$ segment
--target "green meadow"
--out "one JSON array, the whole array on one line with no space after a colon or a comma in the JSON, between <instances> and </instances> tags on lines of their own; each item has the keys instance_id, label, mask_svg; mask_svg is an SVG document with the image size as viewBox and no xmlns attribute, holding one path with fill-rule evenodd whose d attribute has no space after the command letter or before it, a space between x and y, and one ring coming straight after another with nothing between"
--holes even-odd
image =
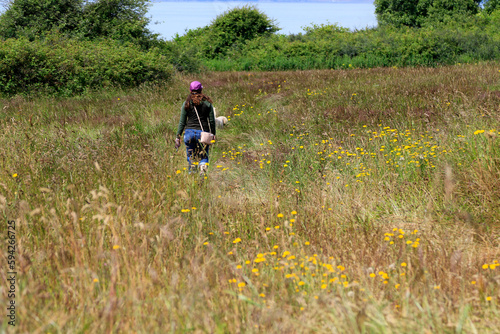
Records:
<instances>
[{"instance_id":1,"label":"green meadow","mask_svg":"<svg viewBox=\"0 0 500 334\"><path fill-rule=\"evenodd\" d=\"M310 333L500 333L500 65L497 61L436 67L347 69L276 72L204 72L200 74L176 74L168 83L121 90L108 88L74 97L20 96L0 100L0 205L2 238L7 239L7 222L15 220L16 327L8 326L6 284L1 284L2 331L22 333ZM173 140L190 81L201 80L219 115L230 119L211 148L208 175L188 174L184 145L176 152ZM0 252L2 279L7 280L7 241Z\"/></svg>"}]
</instances>

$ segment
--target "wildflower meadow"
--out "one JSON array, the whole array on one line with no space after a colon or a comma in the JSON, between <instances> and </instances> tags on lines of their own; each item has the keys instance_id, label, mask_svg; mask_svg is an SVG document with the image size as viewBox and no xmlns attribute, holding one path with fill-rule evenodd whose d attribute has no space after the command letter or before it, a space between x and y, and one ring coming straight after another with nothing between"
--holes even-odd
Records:
<instances>
[{"instance_id":1,"label":"wildflower meadow","mask_svg":"<svg viewBox=\"0 0 500 334\"><path fill-rule=\"evenodd\" d=\"M429 68L381 68L271 72L211 72L175 76L169 84L125 90L110 89L77 97L16 97L0 100L0 204L2 237L7 240L7 221L16 221L16 327L7 324L7 284L1 283L2 331L22 333L310 333L499 333L500 325L500 64L496 62ZM230 120L217 134L207 174L189 173L183 144L176 152L173 140L190 81L200 80L219 114ZM7 242L0 254L1 281L7 281Z\"/></svg>"}]
</instances>

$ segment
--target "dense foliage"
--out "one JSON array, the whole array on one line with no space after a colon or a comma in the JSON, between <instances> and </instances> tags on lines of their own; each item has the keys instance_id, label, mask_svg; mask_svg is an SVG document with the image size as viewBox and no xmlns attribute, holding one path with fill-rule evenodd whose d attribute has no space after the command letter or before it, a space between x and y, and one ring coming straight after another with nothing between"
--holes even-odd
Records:
<instances>
[{"instance_id":1,"label":"dense foliage","mask_svg":"<svg viewBox=\"0 0 500 334\"><path fill-rule=\"evenodd\" d=\"M213 54L217 54L225 51L236 43L242 43L260 36L267 36L279 30L267 16L253 7L243 7L241 8L236 8L218 16L213 22L211 26L210 43L212 44Z\"/></svg>"},{"instance_id":2,"label":"dense foliage","mask_svg":"<svg viewBox=\"0 0 500 334\"><path fill-rule=\"evenodd\" d=\"M0 93L5 95L28 94L35 92L63 95L76 94L109 86L124 87L134 87L146 82L164 81L172 76L172 67L165 56L160 54L155 46L158 42L156 36L147 29L147 0L98 0L94 1L76 0L14 0L8 4L6 11L0 17L0 40L4 40L0 46Z\"/></svg>"},{"instance_id":3,"label":"dense foliage","mask_svg":"<svg viewBox=\"0 0 500 334\"><path fill-rule=\"evenodd\" d=\"M15 0L8 5L6 10L0 17L0 37L4 38L10 38L27 37L31 40L53 29L57 29L62 33L69 33L77 30L82 17L83 0L60 0L56 1L48 0Z\"/></svg>"},{"instance_id":4,"label":"dense foliage","mask_svg":"<svg viewBox=\"0 0 500 334\"><path fill-rule=\"evenodd\" d=\"M212 59L222 57L229 53L242 48L249 41L259 37L269 37L279 29L269 17L254 7L248 6L243 6L232 9L216 17L211 24L206 27L190 30L183 36L176 36L174 43L174 47L170 46L170 50L190 50L188 53L207 59Z\"/></svg>"},{"instance_id":5,"label":"dense foliage","mask_svg":"<svg viewBox=\"0 0 500 334\"><path fill-rule=\"evenodd\" d=\"M408 26L412 27L421 26L428 22L442 21L450 17L463 16L469 16L478 12L481 0L375 0L375 11L379 24L383 25L386 24L397 26Z\"/></svg>"},{"instance_id":6,"label":"dense foliage","mask_svg":"<svg viewBox=\"0 0 500 334\"><path fill-rule=\"evenodd\" d=\"M487 14L491 14L494 11L498 9L500 9L500 0L488 0L484 5L483 9Z\"/></svg>"},{"instance_id":7,"label":"dense foliage","mask_svg":"<svg viewBox=\"0 0 500 334\"><path fill-rule=\"evenodd\" d=\"M98 0L87 4L83 9L83 18L78 28L77 34L84 38L91 39L102 37L111 38L115 40L137 43L143 47L148 48L155 44L156 36L146 27L150 21L147 15L147 0Z\"/></svg>"},{"instance_id":8,"label":"dense foliage","mask_svg":"<svg viewBox=\"0 0 500 334\"><path fill-rule=\"evenodd\" d=\"M156 36L146 28L150 20L146 17L148 0L98 0L94 1L78 0L14 0L8 4L6 11L0 17L0 39L25 37L32 40L50 33L53 29L65 35L82 39L110 38L124 42L133 42L150 47Z\"/></svg>"},{"instance_id":9,"label":"dense foliage","mask_svg":"<svg viewBox=\"0 0 500 334\"><path fill-rule=\"evenodd\" d=\"M500 52L500 11L496 11L489 15L478 15L471 17L440 22L419 28L386 25L375 28L353 31L333 25L323 25L306 28L305 33L293 35L275 35L257 38L247 42L243 47L230 51L223 57L216 59L207 59L203 62L212 70L273 70L337 68L365 68L385 66L433 66L482 60L498 59Z\"/></svg>"},{"instance_id":10,"label":"dense foliage","mask_svg":"<svg viewBox=\"0 0 500 334\"><path fill-rule=\"evenodd\" d=\"M166 59L158 53L156 49L146 52L142 51L136 46L132 44L124 45L112 40L92 41L80 41L73 39L62 38L57 35L52 35L42 40L37 39L30 43L25 37L17 39L9 39L0 44L0 93L7 95L24 94L37 91L48 94L69 95L107 87L134 87L147 82L156 82L168 80L174 74L170 66L166 66Z\"/></svg>"}]
</instances>

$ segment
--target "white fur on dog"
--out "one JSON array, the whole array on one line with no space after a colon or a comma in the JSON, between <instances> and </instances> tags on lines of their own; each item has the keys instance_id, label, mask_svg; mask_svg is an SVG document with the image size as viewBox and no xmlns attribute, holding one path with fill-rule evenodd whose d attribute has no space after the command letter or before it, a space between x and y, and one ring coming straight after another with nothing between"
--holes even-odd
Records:
<instances>
[{"instance_id":1,"label":"white fur on dog","mask_svg":"<svg viewBox=\"0 0 500 334\"><path fill-rule=\"evenodd\" d=\"M216 109L214 107L214 113L216 125L217 128L223 128L224 126L228 121L228 119L226 117L222 116L217 117Z\"/></svg>"},{"instance_id":2,"label":"white fur on dog","mask_svg":"<svg viewBox=\"0 0 500 334\"><path fill-rule=\"evenodd\" d=\"M216 126L218 128L223 128L224 126L228 121L226 117L222 116L215 118Z\"/></svg>"}]
</instances>

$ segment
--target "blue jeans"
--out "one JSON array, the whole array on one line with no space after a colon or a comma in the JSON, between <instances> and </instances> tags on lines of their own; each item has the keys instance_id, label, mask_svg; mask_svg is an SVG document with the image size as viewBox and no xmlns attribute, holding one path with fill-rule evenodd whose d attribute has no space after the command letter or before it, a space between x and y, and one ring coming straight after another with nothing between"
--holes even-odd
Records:
<instances>
[{"instance_id":1,"label":"blue jeans","mask_svg":"<svg viewBox=\"0 0 500 334\"><path fill-rule=\"evenodd\" d=\"M208 162L209 145L203 145L199 142L201 135L201 130L190 129L186 129L184 136L184 142L186 147L187 159L190 170L194 161L199 161L199 166L209 163Z\"/></svg>"}]
</instances>

